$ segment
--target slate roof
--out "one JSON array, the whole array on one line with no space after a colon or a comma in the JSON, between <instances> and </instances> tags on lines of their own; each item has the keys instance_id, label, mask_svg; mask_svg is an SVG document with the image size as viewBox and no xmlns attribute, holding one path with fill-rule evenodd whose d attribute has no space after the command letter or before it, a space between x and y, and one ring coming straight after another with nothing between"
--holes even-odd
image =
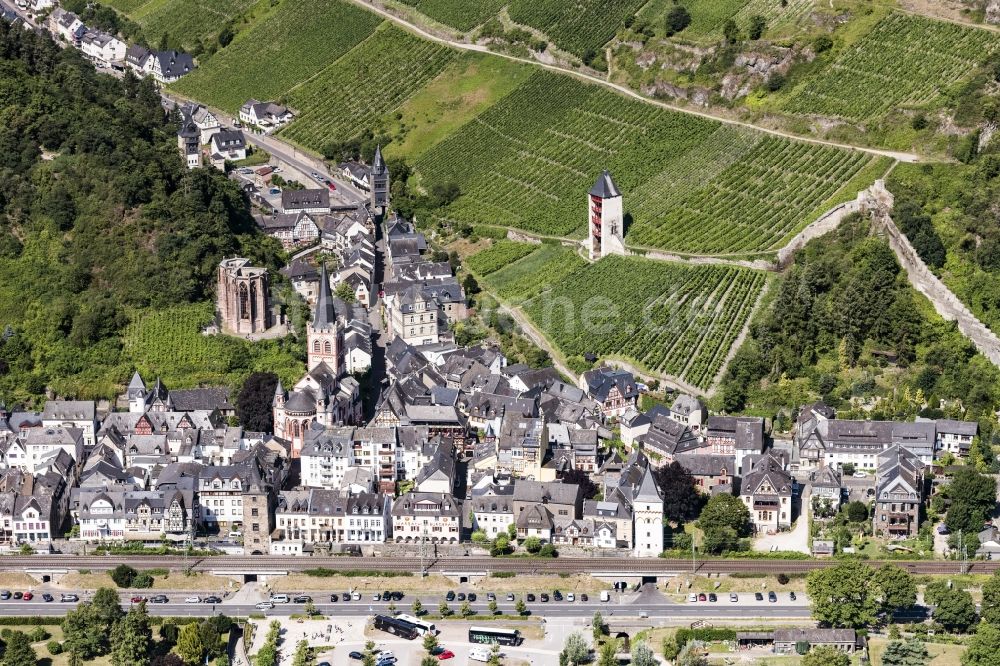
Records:
<instances>
[{"instance_id":1,"label":"slate roof","mask_svg":"<svg viewBox=\"0 0 1000 666\"><path fill-rule=\"evenodd\" d=\"M325 188L319 188L315 189L310 189L296 190L286 189L282 191L282 207L285 211L310 208L330 208L330 203L329 190Z\"/></svg>"},{"instance_id":2,"label":"slate roof","mask_svg":"<svg viewBox=\"0 0 1000 666\"><path fill-rule=\"evenodd\" d=\"M319 292L315 309L312 325L314 329L324 329L336 327L336 314L331 291L329 277L325 263L321 266L320 277Z\"/></svg>"},{"instance_id":3,"label":"slate roof","mask_svg":"<svg viewBox=\"0 0 1000 666\"><path fill-rule=\"evenodd\" d=\"M185 412L202 410L211 411L216 410L225 411L234 410L235 406L230 403L230 390L226 387L205 387L207 388L183 389L171 390L170 397L175 411Z\"/></svg>"},{"instance_id":4,"label":"slate roof","mask_svg":"<svg viewBox=\"0 0 1000 666\"><path fill-rule=\"evenodd\" d=\"M604 170L588 193L603 199L607 199L622 196L609 171Z\"/></svg>"}]
</instances>

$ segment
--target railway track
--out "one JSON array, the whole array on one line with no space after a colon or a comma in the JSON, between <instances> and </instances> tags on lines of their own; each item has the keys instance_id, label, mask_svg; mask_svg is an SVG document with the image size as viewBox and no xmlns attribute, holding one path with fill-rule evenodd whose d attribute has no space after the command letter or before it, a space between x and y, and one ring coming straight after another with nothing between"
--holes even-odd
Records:
<instances>
[{"instance_id":1,"label":"railway track","mask_svg":"<svg viewBox=\"0 0 1000 666\"><path fill-rule=\"evenodd\" d=\"M430 572L449 573L506 572L518 574L550 574L573 573L647 575L696 572L701 574L770 573L800 573L836 565L839 560L783 560L715 559L698 560L618 557L536 559L473 557L446 557L426 560L426 570ZM0 570L108 570L125 561L139 568L189 569L206 572L211 571L252 574L259 572L296 572L309 569L324 568L337 571L358 570L420 572L418 558L331 557L327 558L273 556L225 556L197 557L141 555L116 556L34 555L0 557ZM876 567L889 562L916 574L961 574L962 563L955 561L939 561L869 560L867 564ZM968 572L989 574L997 570L1000 562L974 561L968 563Z\"/></svg>"}]
</instances>

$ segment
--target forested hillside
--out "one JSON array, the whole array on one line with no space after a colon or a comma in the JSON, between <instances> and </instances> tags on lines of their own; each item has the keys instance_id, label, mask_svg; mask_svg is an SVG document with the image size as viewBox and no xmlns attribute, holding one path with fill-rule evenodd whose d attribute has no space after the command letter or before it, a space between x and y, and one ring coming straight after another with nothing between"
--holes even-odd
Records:
<instances>
[{"instance_id":1,"label":"forested hillside","mask_svg":"<svg viewBox=\"0 0 1000 666\"><path fill-rule=\"evenodd\" d=\"M1000 394L1000 372L964 338L953 323L942 320L923 297L913 290L885 240L873 234L869 220L854 216L845 220L836 232L812 241L799 253L765 311L751 324L751 335L730 364L723 386L722 407L729 411L749 410L779 416L779 429L790 426L788 405L801 405L821 397L842 414L856 414L861 418L911 418L918 414L980 419L985 436L992 432L996 419L992 414ZM938 412L939 400L946 401L947 408ZM873 412L863 411L875 404Z\"/></svg>"},{"instance_id":2,"label":"forested hillside","mask_svg":"<svg viewBox=\"0 0 1000 666\"><path fill-rule=\"evenodd\" d=\"M146 361L145 350L123 351L122 333L131 321L173 306L211 299L217 262L225 255L243 254L276 267L277 248L257 234L242 193L224 175L211 169L187 171L177 154L174 131L150 79L141 82L130 76L121 81L98 73L73 49L59 49L49 38L0 23L0 342L0 398L10 402L40 395L47 387L63 395L89 397L113 395L115 384L127 379L133 365L153 374L164 370ZM253 363L253 354L247 354L226 371L237 372Z\"/></svg>"}]
</instances>

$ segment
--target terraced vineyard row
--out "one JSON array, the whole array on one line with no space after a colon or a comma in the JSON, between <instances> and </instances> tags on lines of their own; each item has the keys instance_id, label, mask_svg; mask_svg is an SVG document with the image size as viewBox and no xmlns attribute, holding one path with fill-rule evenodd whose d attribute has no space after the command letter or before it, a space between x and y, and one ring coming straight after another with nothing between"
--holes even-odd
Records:
<instances>
[{"instance_id":1,"label":"terraced vineyard row","mask_svg":"<svg viewBox=\"0 0 1000 666\"><path fill-rule=\"evenodd\" d=\"M171 38L189 47L193 46L197 40L207 37L214 38L224 26L261 0L171 0L167 2L160 0L136 2L132 0L117 0L111 4L141 25L148 40L152 43L157 43L163 34L168 34Z\"/></svg>"},{"instance_id":2,"label":"terraced vineyard row","mask_svg":"<svg viewBox=\"0 0 1000 666\"><path fill-rule=\"evenodd\" d=\"M625 209L634 219L626 242L684 252L708 254L770 250L808 220L804 219L873 159L866 154L790 141L651 106L566 77L540 71L509 96L421 156L415 165L424 183L455 182L463 194L439 214L447 220L523 228L540 234L563 236L579 233L586 220L581 198L602 168L610 169L625 197Z\"/></svg>"},{"instance_id":3,"label":"terraced vineyard row","mask_svg":"<svg viewBox=\"0 0 1000 666\"><path fill-rule=\"evenodd\" d=\"M398 107L440 73L455 55L454 51L435 43L423 40L390 24L385 25L367 40L288 95L289 104L299 112L299 117L282 134L305 146L319 150L332 139L349 138L375 126L382 116Z\"/></svg>"},{"instance_id":4,"label":"terraced vineyard row","mask_svg":"<svg viewBox=\"0 0 1000 666\"><path fill-rule=\"evenodd\" d=\"M488 275L484 281L488 289L505 301L514 305L518 305L556 284L588 263L571 248L553 244L543 244L531 254L515 262Z\"/></svg>"},{"instance_id":5,"label":"terraced vineyard row","mask_svg":"<svg viewBox=\"0 0 1000 666\"><path fill-rule=\"evenodd\" d=\"M876 25L871 32L839 54L833 63L795 91L786 106L789 111L864 120L881 115L898 106L921 106L932 102L948 87L970 74L972 69L1000 49L1000 39L996 34L983 30L903 14L891 14Z\"/></svg>"},{"instance_id":6,"label":"terraced vineyard row","mask_svg":"<svg viewBox=\"0 0 1000 666\"><path fill-rule=\"evenodd\" d=\"M250 97L264 100L281 98L290 88L310 78L370 36L381 20L370 12L341 0L315 0L311 2L284 2L269 16L238 36L229 46L216 54L204 64L172 86L180 93L231 112L235 112ZM359 94L357 85L351 87Z\"/></svg>"},{"instance_id":7,"label":"terraced vineyard row","mask_svg":"<svg viewBox=\"0 0 1000 666\"><path fill-rule=\"evenodd\" d=\"M507 10L514 21L543 31L558 47L580 56L590 50L597 51L609 41L628 16L632 15L644 4L646 0L576 0L569 2L562 0L511 0Z\"/></svg>"},{"instance_id":8,"label":"terraced vineyard row","mask_svg":"<svg viewBox=\"0 0 1000 666\"><path fill-rule=\"evenodd\" d=\"M809 16L815 5L815 0L685 0L682 4L687 8L691 16L691 24L679 35L683 40L717 39L722 36L722 28L725 22L730 19L734 20L741 29L746 30L752 16L759 15L765 18L769 32L775 30L797 25ZM667 13L675 4L673 0L651 0L639 12L639 17L658 27L662 25Z\"/></svg>"},{"instance_id":9,"label":"terraced vineyard row","mask_svg":"<svg viewBox=\"0 0 1000 666\"><path fill-rule=\"evenodd\" d=\"M622 356L653 372L676 377L702 388L708 388L720 370L732 345L747 322L766 281L765 274L759 271L721 266L692 266L612 256L593 264L589 264L562 278L549 290L532 299L524 308L529 317L566 356L581 356L590 353L605 357Z\"/></svg>"},{"instance_id":10,"label":"terraced vineyard row","mask_svg":"<svg viewBox=\"0 0 1000 666\"><path fill-rule=\"evenodd\" d=\"M686 187L669 180L657 179L656 186L649 186L634 212L636 221L629 233L629 243L659 247L668 246L678 251L703 254L748 252L780 246L798 227L803 214L831 196L872 159L866 154L787 141L770 135L753 135L753 142L739 142L748 132L721 126L717 132L721 138L734 137L724 145L712 140L698 152L702 165L691 163L684 177ZM733 146L738 146L742 154L718 173L714 166L732 157ZM705 149L709 146L718 153L714 155Z\"/></svg>"},{"instance_id":11,"label":"terraced vineyard row","mask_svg":"<svg viewBox=\"0 0 1000 666\"><path fill-rule=\"evenodd\" d=\"M506 240L499 240L492 243L491 246L471 256L466 262L467 267L479 276L486 276L534 252L541 247L537 244L517 242Z\"/></svg>"},{"instance_id":12,"label":"terraced vineyard row","mask_svg":"<svg viewBox=\"0 0 1000 666\"><path fill-rule=\"evenodd\" d=\"M414 7L423 14L444 24L465 31L482 24L495 15L507 4L507 0L401 0L406 4Z\"/></svg>"}]
</instances>

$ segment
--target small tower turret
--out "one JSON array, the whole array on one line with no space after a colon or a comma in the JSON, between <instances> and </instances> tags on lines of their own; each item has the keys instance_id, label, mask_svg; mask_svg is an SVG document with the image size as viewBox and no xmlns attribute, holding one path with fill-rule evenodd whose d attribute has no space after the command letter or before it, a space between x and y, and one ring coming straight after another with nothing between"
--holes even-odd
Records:
<instances>
[{"instance_id":1,"label":"small tower turret","mask_svg":"<svg viewBox=\"0 0 1000 666\"><path fill-rule=\"evenodd\" d=\"M609 171L604 170L588 193L588 251L591 259L596 260L609 254L625 255L624 238L623 198Z\"/></svg>"}]
</instances>

